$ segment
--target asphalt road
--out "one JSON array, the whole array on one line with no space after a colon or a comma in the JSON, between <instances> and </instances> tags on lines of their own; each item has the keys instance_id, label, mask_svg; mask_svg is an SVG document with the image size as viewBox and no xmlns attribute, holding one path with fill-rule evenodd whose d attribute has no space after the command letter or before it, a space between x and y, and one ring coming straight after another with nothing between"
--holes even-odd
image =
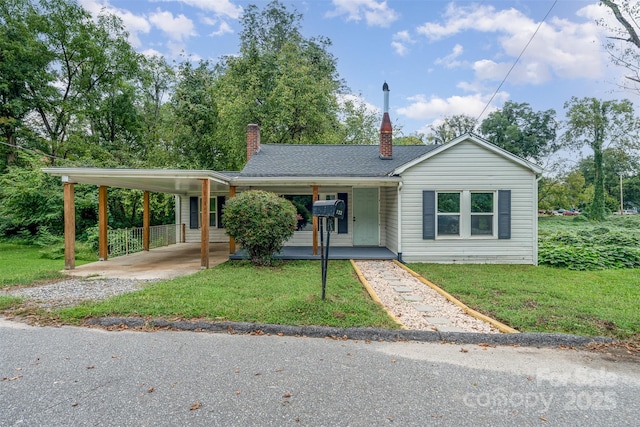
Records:
<instances>
[{"instance_id":1,"label":"asphalt road","mask_svg":"<svg viewBox=\"0 0 640 427\"><path fill-rule=\"evenodd\" d=\"M376 342L281 336L258 336L195 332L141 332L65 327L33 327L0 319L0 426L334 426L521 425L544 426L636 426L640 424L640 365L598 353L533 347L466 345L414 342Z\"/></svg>"}]
</instances>

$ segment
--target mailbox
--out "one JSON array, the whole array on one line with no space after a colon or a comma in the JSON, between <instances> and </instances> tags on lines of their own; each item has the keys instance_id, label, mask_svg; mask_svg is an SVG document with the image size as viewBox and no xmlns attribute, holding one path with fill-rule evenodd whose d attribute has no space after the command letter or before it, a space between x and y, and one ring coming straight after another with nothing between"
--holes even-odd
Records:
<instances>
[{"instance_id":1,"label":"mailbox","mask_svg":"<svg viewBox=\"0 0 640 427\"><path fill-rule=\"evenodd\" d=\"M335 200L323 200L317 201L313 203L312 212L312 216L322 217L326 217L342 219L344 215L345 208L345 204L343 200L337 199Z\"/></svg>"}]
</instances>

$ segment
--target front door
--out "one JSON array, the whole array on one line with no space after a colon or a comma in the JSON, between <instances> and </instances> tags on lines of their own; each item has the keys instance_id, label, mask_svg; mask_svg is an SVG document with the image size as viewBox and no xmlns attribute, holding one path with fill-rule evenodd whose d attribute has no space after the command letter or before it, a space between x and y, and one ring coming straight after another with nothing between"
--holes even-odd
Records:
<instances>
[{"instance_id":1,"label":"front door","mask_svg":"<svg viewBox=\"0 0 640 427\"><path fill-rule=\"evenodd\" d=\"M378 206L378 188L353 188L353 246L378 246L379 242Z\"/></svg>"}]
</instances>

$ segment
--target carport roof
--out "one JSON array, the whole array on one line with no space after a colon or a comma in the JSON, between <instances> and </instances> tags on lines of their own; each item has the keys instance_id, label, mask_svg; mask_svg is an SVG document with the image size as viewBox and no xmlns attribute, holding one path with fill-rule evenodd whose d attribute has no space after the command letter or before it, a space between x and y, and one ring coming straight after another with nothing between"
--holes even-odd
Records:
<instances>
[{"instance_id":1,"label":"carport roof","mask_svg":"<svg viewBox=\"0 0 640 427\"><path fill-rule=\"evenodd\" d=\"M60 176L66 182L89 184L112 187L135 189L156 192L176 194L183 194L201 191L202 187L202 180L208 179L211 184L211 191L227 191L232 174L203 170L148 169L118 169L84 168L55 167L53 168L42 168L43 172L56 176Z\"/></svg>"}]
</instances>

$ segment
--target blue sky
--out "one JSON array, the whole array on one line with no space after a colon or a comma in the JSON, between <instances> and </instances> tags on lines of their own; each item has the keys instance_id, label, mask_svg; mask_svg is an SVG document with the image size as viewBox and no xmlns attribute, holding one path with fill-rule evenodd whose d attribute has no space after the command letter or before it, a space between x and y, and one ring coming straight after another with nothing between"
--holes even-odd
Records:
<instances>
[{"instance_id":1,"label":"blue sky","mask_svg":"<svg viewBox=\"0 0 640 427\"><path fill-rule=\"evenodd\" d=\"M339 72L355 97L375 111L381 111L383 102L382 85L386 80L390 88L390 113L394 126L401 126L403 135L427 131L429 124L436 124L446 116L465 114L482 119L508 101L529 103L535 111L555 109L562 120L564 103L572 96L611 99L630 98L637 106L640 102L632 93L618 91L617 84L625 71L611 65L602 45L605 30L594 23L599 17L615 23L607 9L594 0L517 0L444 1L436 0L299 0L281 2L294 8L303 15L302 31L306 37L323 36L334 42L330 50L337 59ZM257 4L262 10L269 2L261 0L79 0L80 4L95 15L104 9L121 17L130 35L130 42L140 53L161 55L170 60L180 60L181 51L195 59L217 60L220 56L238 53L241 14L248 4ZM537 29L537 33L501 88L500 84Z\"/></svg>"}]
</instances>

